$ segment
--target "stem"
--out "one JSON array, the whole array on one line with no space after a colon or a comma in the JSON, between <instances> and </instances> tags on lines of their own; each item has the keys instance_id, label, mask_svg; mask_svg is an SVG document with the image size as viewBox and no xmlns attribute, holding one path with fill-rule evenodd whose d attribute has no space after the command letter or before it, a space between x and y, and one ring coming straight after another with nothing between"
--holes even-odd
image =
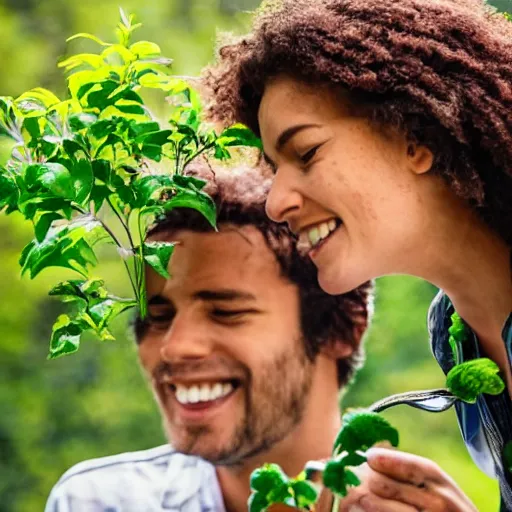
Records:
<instances>
[{"instance_id":1,"label":"stem","mask_svg":"<svg viewBox=\"0 0 512 512\"><path fill-rule=\"evenodd\" d=\"M115 206L111 200L110 195L107 199L107 202L114 213L118 219L123 228L127 234L132 251L134 255L134 264L135 282L127 261L123 259L124 263L130 279L131 285L135 295L137 302L139 299L139 288L137 285L139 279L135 253L135 246L128 226L123 219L120 213Z\"/></svg>"},{"instance_id":2,"label":"stem","mask_svg":"<svg viewBox=\"0 0 512 512\"><path fill-rule=\"evenodd\" d=\"M145 272L145 268L143 250L144 238L142 233L141 220L141 216L139 211L137 217L137 224L140 242L139 249L140 258L139 263L140 263L139 282L139 303L140 313L141 319L145 319L147 315L147 300L146 295Z\"/></svg>"},{"instance_id":3,"label":"stem","mask_svg":"<svg viewBox=\"0 0 512 512\"><path fill-rule=\"evenodd\" d=\"M213 148L215 144L216 143L212 143L210 144L205 146L197 152L187 160L185 162L183 168L185 169L188 164L193 160L206 151Z\"/></svg>"},{"instance_id":4,"label":"stem","mask_svg":"<svg viewBox=\"0 0 512 512\"><path fill-rule=\"evenodd\" d=\"M341 500L340 496L336 494L334 494L334 498L332 507L331 512L339 512ZM333 453L333 458L334 458L340 454L342 449L340 444Z\"/></svg>"},{"instance_id":5,"label":"stem","mask_svg":"<svg viewBox=\"0 0 512 512\"><path fill-rule=\"evenodd\" d=\"M114 234L110 229L101 219L87 211L82 209L79 205L73 204L72 207L75 210L85 215L89 215L99 222L112 239L118 248L124 249L123 245L120 242ZM126 269L133 289L135 294L136 299L139 300L138 288L136 287L131 274L129 266L126 260L121 256ZM133 252L134 250L133 246L132 248ZM89 276L84 276L87 278Z\"/></svg>"}]
</instances>

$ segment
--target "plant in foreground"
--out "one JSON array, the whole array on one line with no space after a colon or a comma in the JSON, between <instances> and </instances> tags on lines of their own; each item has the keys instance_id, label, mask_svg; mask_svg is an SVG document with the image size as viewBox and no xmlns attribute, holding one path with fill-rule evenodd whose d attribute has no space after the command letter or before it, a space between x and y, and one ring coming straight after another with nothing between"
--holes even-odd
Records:
<instances>
[{"instance_id":1,"label":"plant in foreground","mask_svg":"<svg viewBox=\"0 0 512 512\"><path fill-rule=\"evenodd\" d=\"M140 26L122 12L115 43L105 42L89 34L78 34L68 39L85 38L91 40L100 48L99 53L79 53L58 64L69 73L67 80L68 98L63 100L48 90L37 87L16 98L0 97L0 134L13 141L11 157L6 166L0 168L0 211L18 212L33 224L35 238L23 250L20 260L23 272L34 278L47 267L63 267L79 273L79 278L59 283L49 292L73 306L72 312L60 316L53 326L49 357L53 358L77 351L83 331L92 331L102 340L114 339L108 327L113 319L128 308L138 307L143 318L146 314L145 265L149 265L164 277L168 277L168 264L174 248L172 243L146 241L147 229L155 218L174 208L185 207L200 211L214 227L217 213L211 198L201 190L204 182L184 175L183 170L195 157L210 155L219 159L229 159L231 146L260 146L260 141L243 125L235 125L219 133L211 126L203 122L199 95L187 82L170 74L171 59L163 57L158 45L149 41L132 41L133 32ZM96 251L101 244L114 244L127 273L133 290L133 298L120 298L108 292L102 280L92 277L88 271L98 263ZM160 90L172 106L172 113L165 123L158 121L140 95L143 89Z\"/></svg>"},{"instance_id":2,"label":"plant in foreground","mask_svg":"<svg viewBox=\"0 0 512 512\"><path fill-rule=\"evenodd\" d=\"M328 462L307 464L305 469L297 478L289 478L277 464L267 464L255 470L251 477L251 488L253 492L249 500L249 512L260 512L268 509L271 505L282 504L306 510L312 510L318 498L318 487L310 480L317 469L321 468L323 485L331 490L334 494L338 504L338 498L346 496L349 488L360 484L359 478L348 468L363 464L366 460L365 451L377 443L386 441L397 447L399 438L398 433L383 417L376 413L365 410L346 413L343 417L342 426L335 441L333 448L333 456Z\"/></svg>"},{"instance_id":3,"label":"plant in foreground","mask_svg":"<svg viewBox=\"0 0 512 512\"><path fill-rule=\"evenodd\" d=\"M399 441L398 431L376 412L368 410L345 413L343 417L342 426L335 440L332 458L325 462L312 461L306 465L305 471L301 473L297 479L290 479L283 472L280 467L274 464L268 464L256 470L251 479L252 494L249 501L249 512L261 512L278 503L306 510L313 510L318 497L318 489L312 482L308 487L307 499L300 501L301 489L295 491L293 484L297 481L308 482L320 469L323 486L331 490L335 497L332 511L338 511L340 499L347 495L349 488L360 484L360 480L350 468L366 463L365 451L377 443L385 441L396 447ZM441 390L453 396L450 406L458 399L473 404L481 393L499 394L505 390L504 382L498 375L499 369L493 361L483 358L465 362L454 366L447 376L447 389L428 392L420 392L406 393L377 402L376 410L406 403L412 405L413 396L422 400L436 398ZM455 332L457 344L465 341L465 326L461 321L451 332ZM507 468L512 467L512 442L505 447L503 457Z\"/></svg>"}]
</instances>

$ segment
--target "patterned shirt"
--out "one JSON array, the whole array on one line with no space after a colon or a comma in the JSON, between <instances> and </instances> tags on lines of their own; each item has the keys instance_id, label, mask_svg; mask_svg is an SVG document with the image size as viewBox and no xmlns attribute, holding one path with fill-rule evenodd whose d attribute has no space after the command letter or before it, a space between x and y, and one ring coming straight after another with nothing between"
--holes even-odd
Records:
<instances>
[{"instance_id":1,"label":"patterned shirt","mask_svg":"<svg viewBox=\"0 0 512 512\"><path fill-rule=\"evenodd\" d=\"M222 495L214 467L207 462L197 457L180 454L167 445L148 450L95 459L78 464L65 473L53 489L46 505L45 512L225 512Z\"/></svg>"},{"instance_id":2,"label":"patterned shirt","mask_svg":"<svg viewBox=\"0 0 512 512\"><path fill-rule=\"evenodd\" d=\"M512 404L507 389L498 396L480 395L475 404L457 403L455 407L459 424L464 441L471 456L479 468L491 477L498 479L501 493L501 511L512 511L512 474L506 467L502 457L504 446L512 440ZM440 292L434 300L430 309L428 321L433 353L445 374L455 365L449 341L449 335L448 330L451 325L451 316L454 311L453 305L444 293ZM463 345L462 360L467 361L481 357L481 350L477 336L470 330L470 335ZM502 336L507 349L509 363L512 368L512 313L508 318L503 329Z\"/></svg>"}]
</instances>

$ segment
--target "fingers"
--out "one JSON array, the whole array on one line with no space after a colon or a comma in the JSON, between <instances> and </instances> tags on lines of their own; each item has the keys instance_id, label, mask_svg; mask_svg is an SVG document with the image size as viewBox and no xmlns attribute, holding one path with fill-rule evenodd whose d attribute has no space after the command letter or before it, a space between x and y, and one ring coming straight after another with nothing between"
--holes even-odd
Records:
<instances>
[{"instance_id":1,"label":"fingers","mask_svg":"<svg viewBox=\"0 0 512 512\"><path fill-rule=\"evenodd\" d=\"M453 483L441 469L432 461L428 459L407 453L383 448L371 448L367 453L367 462L371 469L377 472L399 481L417 486L425 485L427 481L442 483L449 481Z\"/></svg>"},{"instance_id":2,"label":"fingers","mask_svg":"<svg viewBox=\"0 0 512 512\"><path fill-rule=\"evenodd\" d=\"M439 466L429 459L398 451L379 448L373 448L367 451L367 463L370 468L365 483L371 493L383 498L394 500L409 504L417 509L431 512L462 511L474 512L476 509L470 500L458 486Z\"/></svg>"},{"instance_id":3,"label":"fingers","mask_svg":"<svg viewBox=\"0 0 512 512\"><path fill-rule=\"evenodd\" d=\"M355 488L348 493L347 497L342 500L339 509L340 512L417 512L418 509L410 505L398 502L398 501L384 498L371 493L367 490L360 488Z\"/></svg>"},{"instance_id":4,"label":"fingers","mask_svg":"<svg viewBox=\"0 0 512 512\"><path fill-rule=\"evenodd\" d=\"M372 472L371 476L368 480L367 484L370 492L384 499L402 503L412 506L416 510L443 511L448 510L446 498L440 496L432 489L428 487L418 487L414 485L401 482L388 477L382 474Z\"/></svg>"}]
</instances>

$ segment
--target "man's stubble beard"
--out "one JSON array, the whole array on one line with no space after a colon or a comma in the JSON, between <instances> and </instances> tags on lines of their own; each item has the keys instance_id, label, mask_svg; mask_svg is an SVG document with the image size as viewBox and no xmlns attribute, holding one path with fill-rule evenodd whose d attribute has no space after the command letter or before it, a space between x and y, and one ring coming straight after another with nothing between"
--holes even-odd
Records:
<instances>
[{"instance_id":1,"label":"man's stubble beard","mask_svg":"<svg viewBox=\"0 0 512 512\"><path fill-rule=\"evenodd\" d=\"M258 368L256 376L246 368L249 377L243 390L245 396L244 401L245 406L244 415L238 419L228 446L210 449L201 446L201 441L207 436L213 436L213 431L209 426L187 427L187 441L173 446L181 453L198 456L216 465L229 466L239 465L245 460L267 451L274 445L286 437L302 420L312 386L313 362L307 357L303 340L299 339L294 346Z\"/></svg>"}]
</instances>

